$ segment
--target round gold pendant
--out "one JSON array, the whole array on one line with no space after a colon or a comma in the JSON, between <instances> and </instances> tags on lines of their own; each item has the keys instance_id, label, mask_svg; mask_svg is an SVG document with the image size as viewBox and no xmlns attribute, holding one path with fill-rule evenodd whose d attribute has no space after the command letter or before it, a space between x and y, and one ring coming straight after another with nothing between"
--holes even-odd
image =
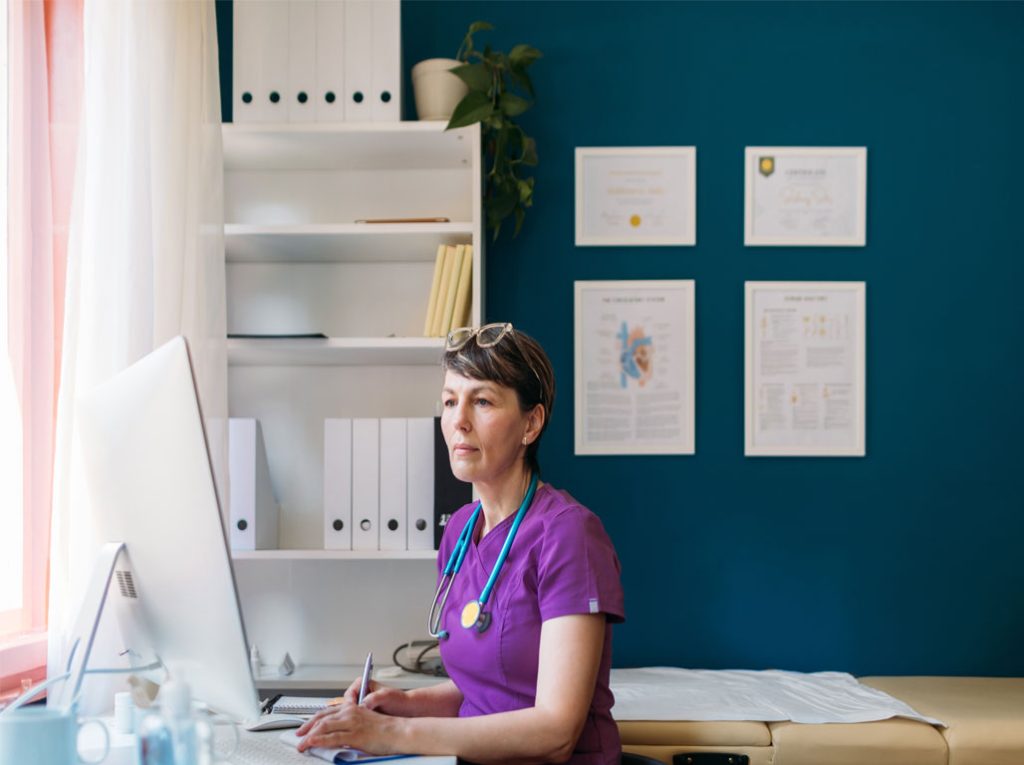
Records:
<instances>
[{"instance_id":1,"label":"round gold pendant","mask_svg":"<svg viewBox=\"0 0 1024 765\"><path fill-rule=\"evenodd\" d=\"M477 601L469 601L464 607L461 614L461 624L464 629L469 629L476 625L479 619L481 610L481 604Z\"/></svg>"}]
</instances>

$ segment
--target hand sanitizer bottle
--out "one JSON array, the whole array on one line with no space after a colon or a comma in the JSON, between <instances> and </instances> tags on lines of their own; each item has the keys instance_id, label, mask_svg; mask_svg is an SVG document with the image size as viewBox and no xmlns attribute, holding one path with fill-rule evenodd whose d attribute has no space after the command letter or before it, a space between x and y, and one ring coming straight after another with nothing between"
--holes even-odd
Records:
<instances>
[{"instance_id":1,"label":"hand sanitizer bottle","mask_svg":"<svg viewBox=\"0 0 1024 765\"><path fill-rule=\"evenodd\" d=\"M184 681L168 680L161 688L159 696L160 714L148 714L140 724L138 735L138 765L198 765L198 740L191 705L191 694L188 686Z\"/></svg>"},{"instance_id":2,"label":"hand sanitizer bottle","mask_svg":"<svg viewBox=\"0 0 1024 765\"><path fill-rule=\"evenodd\" d=\"M170 730L164 721L162 715L156 712L150 712L138 723L137 738L137 762L141 765L174 765L174 755Z\"/></svg>"},{"instance_id":3,"label":"hand sanitizer bottle","mask_svg":"<svg viewBox=\"0 0 1024 765\"><path fill-rule=\"evenodd\" d=\"M173 765L198 765L198 745L195 722L192 711L190 687L182 680L169 680L161 689L160 695L162 714L170 732L174 756Z\"/></svg>"}]
</instances>

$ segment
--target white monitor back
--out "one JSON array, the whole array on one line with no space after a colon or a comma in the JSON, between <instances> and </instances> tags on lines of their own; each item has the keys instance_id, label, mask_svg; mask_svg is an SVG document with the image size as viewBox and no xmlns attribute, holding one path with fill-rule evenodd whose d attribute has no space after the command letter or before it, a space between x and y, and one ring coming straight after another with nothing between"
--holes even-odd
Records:
<instances>
[{"instance_id":1,"label":"white monitor back","mask_svg":"<svg viewBox=\"0 0 1024 765\"><path fill-rule=\"evenodd\" d=\"M100 539L124 542L131 559L135 587L147 629L147 645L139 648L141 655L156 654L173 675L182 673L196 697L218 711L239 720L252 719L259 715L258 699L248 660L247 644L209 456L207 442L186 341L178 336L81 398L78 405L78 422L87 480Z\"/></svg>"}]
</instances>

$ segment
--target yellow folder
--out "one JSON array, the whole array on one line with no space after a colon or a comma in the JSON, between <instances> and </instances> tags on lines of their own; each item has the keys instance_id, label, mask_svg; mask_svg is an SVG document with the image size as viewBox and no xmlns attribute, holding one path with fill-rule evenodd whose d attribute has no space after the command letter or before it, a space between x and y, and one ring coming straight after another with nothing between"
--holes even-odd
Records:
<instances>
[{"instance_id":1,"label":"yellow folder","mask_svg":"<svg viewBox=\"0 0 1024 765\"><path fill-rule=\"evenodd\" d=\"M455 253L452 268L449 274L448 285L441 319L439 335L444 336L451 330L454 309L466 246L460 244L455 247Z\"/></svg>"},{"instance_id":2,"label":"yellow folder","mask_svg":"<svg viewBox=\"0 0 1024 765\"><path fill-rule=\"evenodd\" d=\"M456 261L455 254L455 247L447 245L440 282L438 297L432 319L430 336L435 337L442 336L442 325L444 314L444 307L447 300L447 295L451 274Z\"/></svg>"},{"instance_id":3,"label":"yellow folder","mask_svg":"<svg viewBox=\"0 0 1024 765\"><path fill-rule=\"evenodd\" d=\"M466 245L463 256L452 317L452 328L466 326L470 324L469 318L471 306L471 294L473 249L472 245Z\"/></svg>"},{"instance_id":4,"label":"yellow folder","mask_svg":"<svg viewBox=\"0 0 1024 765\"><path fill-rule=\"evenodd\" d=\"M428 305L425 317L423 335L427 337L431 336L432 325L437 303L446 251L446 246L442 244L438 246L436 256Z\"/></svg>"}]
</instances>

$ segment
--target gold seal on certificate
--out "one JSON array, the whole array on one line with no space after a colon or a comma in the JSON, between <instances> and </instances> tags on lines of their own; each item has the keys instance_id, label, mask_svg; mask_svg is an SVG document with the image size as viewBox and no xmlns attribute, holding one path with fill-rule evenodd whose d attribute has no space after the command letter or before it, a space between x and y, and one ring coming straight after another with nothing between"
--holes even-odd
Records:
<instances>
[{"instance_id":1,"label":"gold seal on certificate","mask_svg":"<svg viewBox=\"0 0 1024 765\"><path fill-rule=\"evenodd\" d=\"M696 147L640 147L606 148L576 147L576 246L640 245L647 246L692 246L696 244Z\"/></svg>"},{"instance_id":2,"label":"gold seal on certificate","mask_svg":"<svg viewBox=\"0 0 1024 765\"><path fill-rule=\"evenodd\" d=\"M759 158L758 166L759 171L763 176L767 177L771 176L775 168L774 158L769 156Z\"/></svg>"}]
</instances>

